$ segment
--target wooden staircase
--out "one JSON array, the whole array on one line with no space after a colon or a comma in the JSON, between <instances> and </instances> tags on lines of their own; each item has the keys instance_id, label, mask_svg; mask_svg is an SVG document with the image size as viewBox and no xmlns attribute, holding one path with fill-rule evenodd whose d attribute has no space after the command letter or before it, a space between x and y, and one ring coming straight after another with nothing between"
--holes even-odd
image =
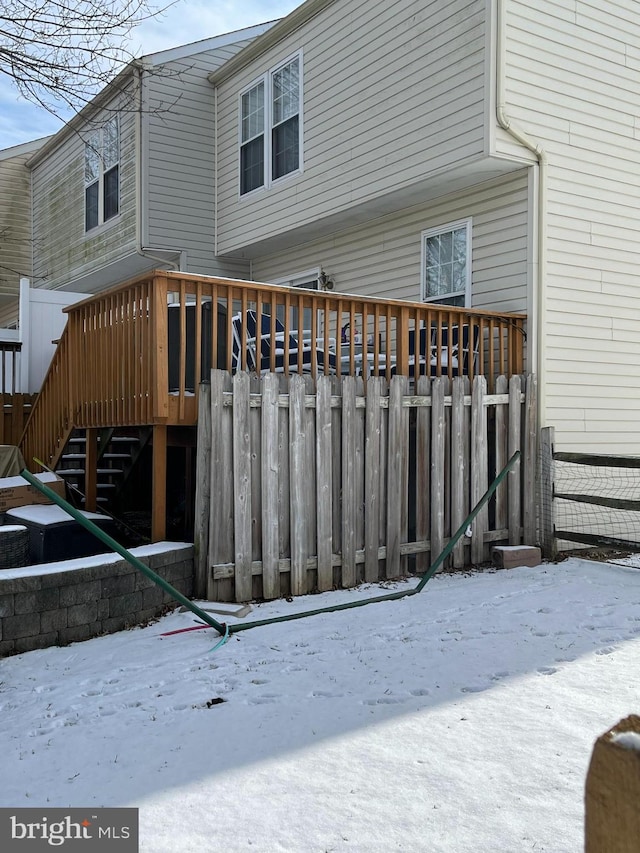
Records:
<instances>
[{"instance_id":1,"label":"wooden staircase","mask_svg":"<svg viewBox=\"0 0 640 853\"><path fill-rule=\"evenodd\" d=\"M110 429L101 430L98 436L98 444L96 478L96 501L98 512L101 507L112 513L117 514L123 492L134 471L144 447L148 444L151 433L149 426L144 428ZM75 429L67 442L56 467L56 473L66 481L76 496L80 505L84 505L87 488L87 443L86 430Z\"/></svg>"}]
</instances>

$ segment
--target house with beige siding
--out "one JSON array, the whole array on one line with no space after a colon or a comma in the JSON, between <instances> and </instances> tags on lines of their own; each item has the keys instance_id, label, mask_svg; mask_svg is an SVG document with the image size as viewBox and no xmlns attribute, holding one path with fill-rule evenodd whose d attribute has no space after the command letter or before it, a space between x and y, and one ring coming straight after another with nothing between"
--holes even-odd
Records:
<instances>
[{"instance_id":1,"label":"house with beige siding","mask_svg":"<svg viewBox=\"0 0 640 853\"><path fill-rule=\"evenodd\" d=\"M640 393L640 11L635 0L419 0L307 0L281 21L148 57L132 65L82 113L37 153L30 163L34 202L35 282L41 286L93 293L152 267L296 286L331 287L335 292L527 315L525 366L538 375L540 426L553 425L561 449L638 453Z\"/></svg>"},{"instance_id":2,"label":"house with beige siding","mask_svg":"<svg viewBox=\"0 0 640 853\"><path fill-rule=\"evenodd\" d=\"M15 320L15 307L19 293L20 277L30 277L32 273L31 209L30 173L26 163L48 139L46 137L31 142L0 150L0 327Z\"/></svg>"},{"instance_id":3,"label":"house with beige siding","mask_svg":"<svg viewBox=\"0 0 640 853\"><path fill-rule=\"evenodd\" d=\"M206 76L271 26L264 24L140 58L126 66L119 76L29 160L33 199L34 285L91 294L155 267L186 269L196 273L233 275L244 272L244 264L214 256L215 191L213 165L216 156L215 91Z\"/></svg>"}]
</instances>

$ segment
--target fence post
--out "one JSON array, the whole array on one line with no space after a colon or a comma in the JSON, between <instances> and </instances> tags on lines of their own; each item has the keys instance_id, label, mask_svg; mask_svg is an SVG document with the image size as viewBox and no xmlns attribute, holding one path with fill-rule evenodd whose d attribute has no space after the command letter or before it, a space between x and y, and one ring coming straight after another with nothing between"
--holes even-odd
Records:
<instances>
[{"instance_id":1,"label":"fence post","mask_svg":"<svg viewBox=\"0 0 640 853\"><path fill-rule=\"evenodd\" d=\"M526 380L525 411L524 455L522 468L523 474L523 503L522 507L523 521L523 538L524 544L535 545L537 537L536 522L536 487L537 439L537 378L533 375L529 375Z\"/></svg>"},{"instance_id":2,"label":"fence post","mask_svg":"<svg viewBox=\"0 0 640 853\"><path fill-rule=\"evenodd\" d=\"M640 716L632 715L623 720L596 740L586 780L585 801L585 853L637 853L640 836L640 811L637 806L640 801Z\"/></svg>"},{"instance_id":3,"label":"fence post","mask_svg":"<svg viewBox=\"0 0 640 853\"><path fill-rule=\"evenodd\" d=\"M553 470L553 457L555 438L555 432L553 427L545 427L540 432L539 472L540 524L540 542L543 554L547 559L554 559L557 553L557 547L555 535L553 492L554 475Z\"/></svg>"}]
</instances>

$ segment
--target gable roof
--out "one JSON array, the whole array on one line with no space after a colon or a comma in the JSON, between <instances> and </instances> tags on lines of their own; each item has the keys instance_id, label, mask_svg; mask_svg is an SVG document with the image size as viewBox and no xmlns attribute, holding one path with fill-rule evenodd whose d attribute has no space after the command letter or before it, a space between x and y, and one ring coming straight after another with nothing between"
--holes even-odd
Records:
<instances>
[{"instance_id":1,"label":"gable roof","mask_svg":"<svg viewBox=\"0 0 640 853\"><path fill-rule=\"evenodd\" d=\"M101 90L34 154L27 164L31 168L39 163L74 131L81 127L91 114L104 105L122 89L125 82L136 69L157 67L169 62L187 58L208 51L248 39L255 39L263 34L276 24L277 20L264 23L161 51L144 55L131 61Z\"/></svg>"}]
</instances>

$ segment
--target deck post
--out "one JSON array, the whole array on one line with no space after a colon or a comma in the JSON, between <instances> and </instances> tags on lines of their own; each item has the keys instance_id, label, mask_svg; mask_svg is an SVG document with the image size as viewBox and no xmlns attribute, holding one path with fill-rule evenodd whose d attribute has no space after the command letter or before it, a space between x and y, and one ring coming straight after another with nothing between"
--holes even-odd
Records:
<instances>
[{"instance_id":1,"label":"deck post","mask_svg":"<svg viewBox=\"0 0 640 853\"><path fill-rule=\"evenodd\" d=\"M85 507L87 511L95 512L97 508L97 483L98 449L97 445L98 431L96 428L87 428L86 433L85 458Z\"/></svg>"},{"instance_id":2,"label":"deck post","mask_svg":"<svg viewBox=\"0 0 640 853\"><path fill-rule=\"evenodd\" d=\"M152 522L151 537L153 542L162 541L166 535L166 484L167 462L167 425L155 425L153 428L152 445Z\"/></svg>"}]
</instances>

